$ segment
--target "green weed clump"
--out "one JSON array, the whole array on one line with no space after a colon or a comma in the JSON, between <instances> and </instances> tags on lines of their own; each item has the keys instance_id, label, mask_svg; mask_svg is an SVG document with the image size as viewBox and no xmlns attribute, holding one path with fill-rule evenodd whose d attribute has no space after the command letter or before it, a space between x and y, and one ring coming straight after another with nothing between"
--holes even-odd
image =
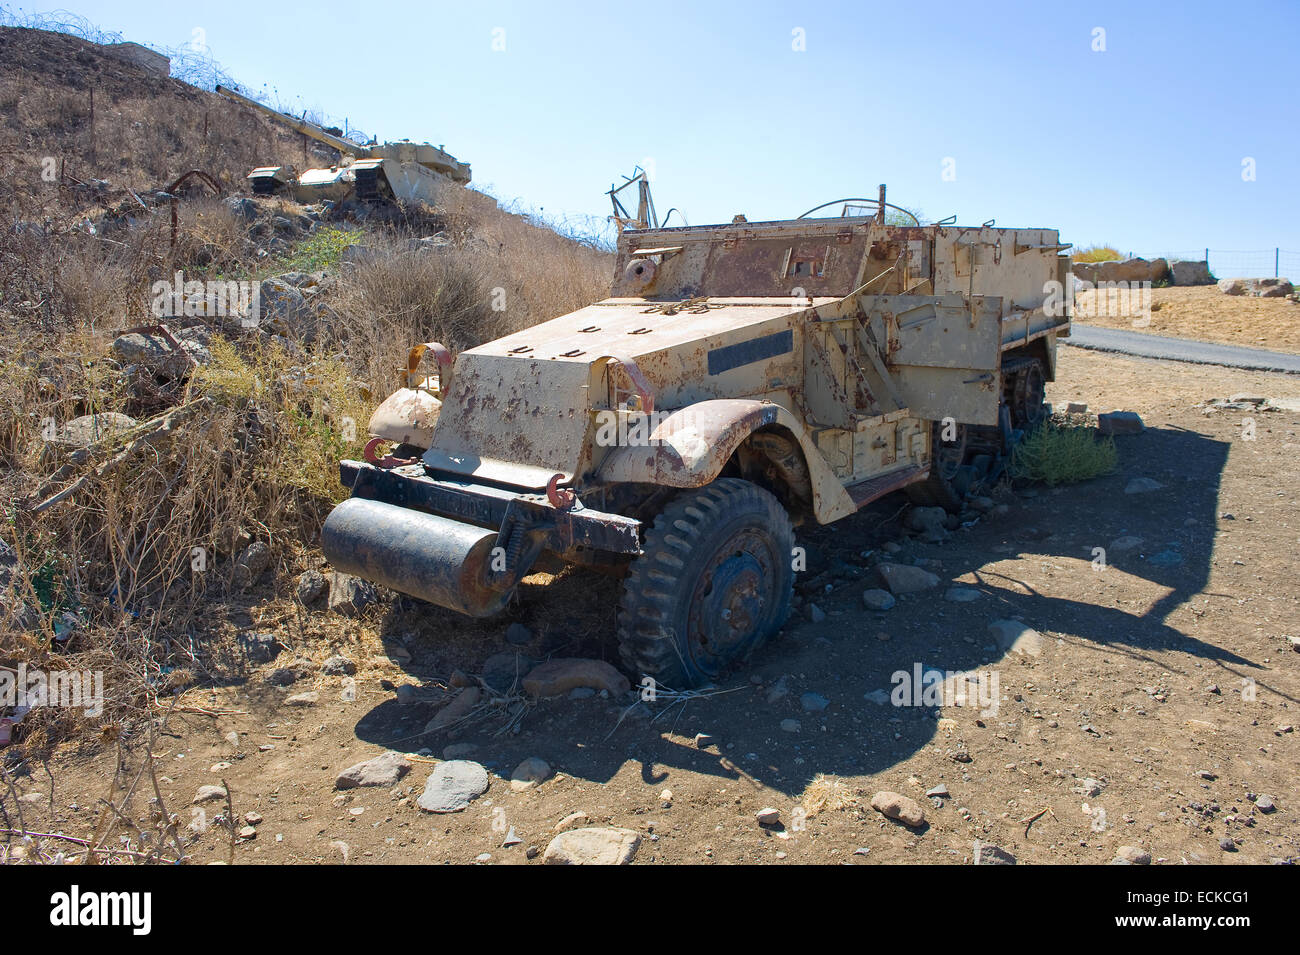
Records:
<instances>
[{"instance_id":1,"label":"green weed clump","mask_svg":"<svg viewBox=\"0 0 1300 955\"><path fill-rule=\"evenodd\" d=\"M1115 472L1118 461L1118 454L1113 438L1100 436L1094 428L1077 425L1065 425L1046 422L1025 437L1013 453L1009 468L1012 477L1029 481L1040 481L1050 486L1080 482Z\"/></svg>"}]
</instances>

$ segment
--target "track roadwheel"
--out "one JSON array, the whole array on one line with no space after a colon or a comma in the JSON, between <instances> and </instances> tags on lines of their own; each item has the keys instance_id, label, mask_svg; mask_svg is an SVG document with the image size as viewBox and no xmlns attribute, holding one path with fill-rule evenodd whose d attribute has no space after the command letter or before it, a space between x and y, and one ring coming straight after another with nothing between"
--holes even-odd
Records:
<instances>
[{"instance_id":1,"label":"track roadwheel","mask_svg":"<svg viewBox=\"0 0 1300 955\"><path fill-rule=\"evenodd\" d=\"M621 660L637 677L649 676L665 688L678 689L711 682L778 630L789 615L793 589L792 550L795 536L788 515L774 496L750 482L727 478L674 499L647 530L642 555L632 563L620 605L618 631Z\"/></svg>"},{"instance_id":2,"label":"track roadwheel","mask_svg":"<svg viewBox=\"0 0 1300 955\"><path fill-rule=\"evenodd\" d=\"M1012 414L1014 426L1027 432L1031 431L1045 418L1045 376L1041 361L1036 358L1016 374L1012 404Z\"/></svg>"}]
</instances>

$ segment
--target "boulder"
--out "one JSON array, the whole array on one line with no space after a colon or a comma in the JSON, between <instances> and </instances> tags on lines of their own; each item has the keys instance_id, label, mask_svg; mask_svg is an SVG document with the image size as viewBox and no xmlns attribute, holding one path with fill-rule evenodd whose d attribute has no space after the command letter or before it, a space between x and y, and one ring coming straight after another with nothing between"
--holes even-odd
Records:
<instances>
[{"instance_id":1,"label":"boulder","mask_svg":"<svg viewBox=\"0 0 1300 955\"><path fill-rule=\"evenodd\" d=\"M376 786L391 787L402 779L411 769L411 764L401 752L388 751L373 758L356 764L342 771L336 779L335 788L341 790L363 787Z\"/></svg>"},{"instance_id":2,"label":"boulder","mask_svg":"<svg viewBox=\"0 0 1300 955\"><path fill-rule=\"evenodd\" d=\"M48 439L48 443L64 448L73 449L83 448L134 427L137 423L136 419L124 414L113 412L102 412L74 418L57 429L53 436Z\"/></svg>"},{"instance_id":3,"label":"boulder","mask_svg":"<svg viewBox=\"0 0 1300 955\"><path fill-rule=\"evenodd\" d=\"M442 814L461 811L490 788L490 780L484 767L476 762L465 760L450 760L439 765L427 779L423 793L416 802L419 808L428 812Z\"/></svg>"},{"instance_id":4,"label":"boulder","mask_svg":"<svg viewBox=\"0 0 1300 955\"><path fill-rule=\"evenodd\" d=\"M558 865L626 865L632 861L640 844L640 837L635 831L621 828L606 827L574 829L564 832L552 839L543 856L544 863Z\"/></svg>"},{"instance_id":5,"label":"boulder","mask_svg":"<svg viewBox=\"0 0 1300 955\"><path fill-rule=\"evenodd\" d=\"M913 828L921 827L925 822L924 810L918 803L908 797L892 791L882 791L877 793L872 797L871 806L887 817L893 819Z\"/></svg>"},{"instance_id":6,"label":"boulder","mask_svg":"<svg viewBox=\"0 0 1300 955\"><path fill-rule=\"evenodd\" d=\"M1212 284L1214 280L1205 261L1176 261L1170 264L1173 284L1177 286L1196 286Z\"/></svg>"},{"instance_id":7,"label":"boulder","mask_svg":"<svg viewBox=\"0 0 1300 955\"><path fill-rule=\"evenodd\" d=\"M891 593L896 595L924 591L937 586L940 582L937 576L919 567L886 562L877 565L877 572L885 585Z\"/></svg>"},{"instance_id":8,"label":"boulder","mask_svg":"<svg viewBox=\"0 0 1300 955\"><path fill-rule=\"evenodd\" d=\"M365 608L378 599L378 592L373 584L360 578L338 572L332 572L328 579L329 595L328 606L330 610L348 617L355 617L361 614Z\"/></svg>"},{"instance_id":9,"label":"boulder","mask_svg":"<svg viewBox=\"0 0 1300 955\"><path fill-rule=\"evenodd\" d=\"M242 551L236 560L232 577L232 582L235 587L242 589L252 586L271 563L271 551L266 543L259 541L255 541Z\"/></svg>"},{"instance_id":10,"label":"boulder","mask_svg":"<svg viewBox=\"0 0 1300 955\"><path fill-rule=\"evenodd\" d=\"M1138 413L1130 411L1114 411L1098 415L1098 429L1101 435L1128 435L1142 433L1145 429L1141 418Z\"/></svg>"},{"instance_id":11,"label":"boulder","mask_svg":"<svg viewBox=\"0 0 1300 955\"><path fill-rule=\"evenodd\" d=\"M590 687L597 690L605 690L612 696L619 697L631 688L628 679L610 664L598 660L581 658L560 658L543 663L531 670L523 681L523 690L532 697L544 698L564 695L576 687Z\"/></svg>"}]
</instances>

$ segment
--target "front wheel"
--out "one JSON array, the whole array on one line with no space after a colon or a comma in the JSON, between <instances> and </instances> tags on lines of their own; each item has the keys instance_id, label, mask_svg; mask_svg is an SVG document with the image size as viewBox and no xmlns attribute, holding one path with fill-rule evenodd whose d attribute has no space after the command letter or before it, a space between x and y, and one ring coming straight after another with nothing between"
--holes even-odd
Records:
<instances>
[{"instance_id":1,"label":"front wheel","mask_svg":"<svg viewBox=\"0 0 1300 955\"><path fill-rule=\"evenodd\" d=\"M678 689L712 682L776 632L788 618L793 594L793 525L776 497L748 481L727 478L674 499L647 530L642 554L632 563L620 605L618 632L620 655L625 665L638 676L649 676L665 688Z\"/></svg>"}]
</instances>

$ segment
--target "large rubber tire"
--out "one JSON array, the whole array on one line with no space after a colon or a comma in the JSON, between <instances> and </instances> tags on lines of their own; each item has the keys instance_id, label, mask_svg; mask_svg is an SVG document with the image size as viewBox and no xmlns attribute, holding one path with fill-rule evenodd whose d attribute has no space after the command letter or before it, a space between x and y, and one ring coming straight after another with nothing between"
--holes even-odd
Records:
<instances>
[{"instance_id":1,"label":"large rubber tire","mask_svg":"<svg viewBox=\"0 0 1300 955\"><path fill-rule=\"evenodd\" d=\"M646 533L642 555L633 561L625 584L618 617L619 652L625 665L638 679L651 676L661 688L679 689L711 683L780 629L790 614L794 578L793 561L794 531L787 514L775 496L747 481L726 478L672 500Z\"/></svg>"}]
</instances>

